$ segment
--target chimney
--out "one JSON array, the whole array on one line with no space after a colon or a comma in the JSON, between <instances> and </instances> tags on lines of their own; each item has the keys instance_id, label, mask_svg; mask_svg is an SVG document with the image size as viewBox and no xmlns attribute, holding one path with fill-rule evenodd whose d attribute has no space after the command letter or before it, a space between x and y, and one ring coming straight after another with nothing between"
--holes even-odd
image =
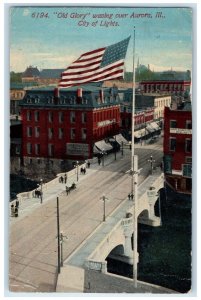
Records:
<instances>
[{"instance_id":1,"label":"chimney","mask_svg":"<svg viewBox=\"0 0 201 300\"><path fill-rule=\"evenodd\" d=\"M78 88L77 91L77 103L80 104L81 104L82 98L82 88Z\"/></svg>"},{"instance_id":2,"label":"chimney","mask_svg":"<svg viewBox=\"0 0 201 300\"><path fill-rule=\"evenodd\" d=\"M59 96L59 88L58 87L54 89L54 104L58 104Z\"/></svg>"},{"instance_id":3,"label":"chimney","mask_svg":"<svg viewBox=\"0 0 201 300\"><path fill-rule=\"evenodd\" d=\"M102 88L99 92L101 104L102 103L104 102L104 93Z\"/></svg>"}]
</instances>

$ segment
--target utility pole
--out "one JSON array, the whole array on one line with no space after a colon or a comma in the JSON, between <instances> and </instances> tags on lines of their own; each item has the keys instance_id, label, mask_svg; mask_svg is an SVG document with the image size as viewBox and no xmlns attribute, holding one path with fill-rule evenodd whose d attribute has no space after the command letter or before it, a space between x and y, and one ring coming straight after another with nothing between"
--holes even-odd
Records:
<instances>
[{"instance_id":1,"label":"utility pole","mask_svg":"<svg viewBox=\"0 0 201 300\"><path fill-rule=\"evenodd\" d=\"M135 119L135 26L134 28L133 49L133 82L132 86L133 90L132 113L132 141L131 146L132 144L131 151L132 149L131 156L131 195L133 195L133 247L133 277L134 285L137 289L137 262L138 258L137 251L137 240L138 234L137 229L138 231L137 222L137 211L138 191L138 174L137 157L134 152L134 139Z\"/></svg>"},{"instance_id":2,"label":"utility pole","mask_svg":"<svg viewBox=\"0 0 201 300\"><path fill-rule=\"evenodd\" d=\"M59 197L57 197L57 232L58 248L58 275L60 272L61 263L60 256L60 226L59 211Z\"/></svg>"}]
</instances>

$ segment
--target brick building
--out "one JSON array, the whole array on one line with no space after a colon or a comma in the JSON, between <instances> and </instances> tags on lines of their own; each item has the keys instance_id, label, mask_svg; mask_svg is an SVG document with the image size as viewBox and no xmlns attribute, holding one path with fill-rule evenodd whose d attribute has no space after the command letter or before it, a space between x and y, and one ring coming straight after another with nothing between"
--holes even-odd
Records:
<instances>
[{"instance_id":1,"label":"brick building","mask_svg":"<svg viewBox=\"0 0 201 300\"><path fill-rule=\"evenodd\" d=\"M35 163L42 164L51 162L51 164L57 163L63 163L67 160L83 160L87 158L92 158L94 146L98 141L100 146L100 141L103 147L112 148L104 142L104 139L119 133L120 121L120 101L117 88L104 88L94 85L86 86L59 90L54 87L39 88L28 90L21 104L22 128L22 138L23 142L22 149L22 155L24 159L24 164Z\"/></svg>"},{"instance_id":2,"label":"brick building","mask_svg":"<svg viewBox=\"0 0 201 300\"><path fill-rule=\"evenodd\" d=\"M175 110L173 110L167 107L165 108L164 127L164 171L167 184L176 191L184 193L191 193L192 185L192 118L191 103L187 102Z\"/></svg>"},{"instance_id":3,"label":"brick building","mask_svg":"<svg viewBox=\"0 0 201 300\"><path fill-rule=\"evenodd\" d=\"M186 92L189 93L190 91L191 80L178 80L174 79L176 80L149 80L141 81L139 84L140 88L142 93L164 93L173 95L184 96Z\"/></svg>"}]
</instances>

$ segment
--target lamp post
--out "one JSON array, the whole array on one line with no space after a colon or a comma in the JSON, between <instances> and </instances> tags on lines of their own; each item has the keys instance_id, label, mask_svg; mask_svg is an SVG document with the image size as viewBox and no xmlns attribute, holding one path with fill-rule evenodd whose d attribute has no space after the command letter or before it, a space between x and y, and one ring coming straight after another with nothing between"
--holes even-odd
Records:
<instances>
[{"instance_id":1,"label":"lamp post","mask_svg":"<svg viewBox=\"0 0 201 300\"><path fill-rule=\"evenodd\" d=\"M77 160L76 163L74 166L76 168L77 176L77 183L79 179L79 165Z\"/></svg>"},{"instance_id":2,"label":"lamp post","mask_svg":"<svg viewBox=\"0 0 201 300\"><path fill-rule=\"evenodd\" d=\"M102 166L104 166L104 156L106 153L104 149L103 149L101 153L102 155Z\"/></svg>"},{"instance_id":3,"label":"lamp post","mask_svg":"<svg viewBox=\"0 0 201 300\"><path fill-rule=\"evenodd\" d=\"M147 161L150 162L151 169L150 172L152 176L153 170L153 163L156 161L154 160L153 159L152 155L151 155L149 160Z\"/></svg>"},{"instance_id":4,"label":"lamp post","mask_svg":"<svg viewBox=\"0 0 201 300\"><path fill-rule=\"evenodd\" d=\"M63 265L63 246L64 238L67 239L67 236L63 235L63 234L62 230L60 233L60 237L59 238L60 242L61 256L60 266L62 267Z\"/></svg>"},{"instance_id":5,"label":"lamp post","mask_svg":"<svg viewBox=\"0 0 201 300\"><path fill-rule=\"evenodd\" d=\"M121 153L123 157L123 140L121 143Z\"/></svg>"},{"instance_id":6,"label":"lamp post","mask_svg":"<svg viewBox=\"0 0 201 300\"><path fill-rule=\"evenodd\" d=\"M42 189L43 179L40 179L40 183L36 185L39 187L40 187L40 195L39 193L40 197L40 202L42 205L43 201L43 190Z\"/></svg>"},{"instance_id":7,"label":"lamp post","mask_svg":"<svg viewBox=\"0 0 201 300\"><path fill-rule=\"evenodd\" d=\"M108 198L106 198L105 194L102 194L104 195L100 198L103 202L103 222L105 222L106 218L106 208L105 204L106 200L108 200Z\"/></svg>"}]
</instances>

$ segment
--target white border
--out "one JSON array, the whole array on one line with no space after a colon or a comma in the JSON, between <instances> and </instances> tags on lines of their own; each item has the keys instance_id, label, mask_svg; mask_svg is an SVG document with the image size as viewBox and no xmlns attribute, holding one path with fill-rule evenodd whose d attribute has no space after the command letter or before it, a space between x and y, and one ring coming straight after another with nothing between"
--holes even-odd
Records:
<instances>
[{"instance_id":1,"label":"white border","mask_svg":"<svg viewBox=\"0 0 201 300\"><path fill-rule=\"evenodd\" d=\"M198 180L201 175L200 160L198 156L200 145L198 134L198 129L201 128L200 107L200 103L201 99L200 94L196 87L198 81L199 84L199 68L201 67L199 55L197 58L196 53L200 54L199 37L199 32L195 32L201 27L200 20L201 16L200 11L200 5L199 1L170 1L167 3L162 3L158 1L153 2L149 0L145 1L128 1L123 4L121 0L114 3L110 3L106 0L102 0L100 4L95 1L76 1L71 2L65 1L60 1L58 4L51 0L37 1L33 2L29 0L22 2L17 0L14 2L4 0L0 5L0 27L1 33L0 37L2 40L1 45L4 45L3 53L0 56L1 68L2 70L4 65L4 75L1 71L1 85L3 84L5 90L1 89L1 104L0 115L3 125L0 130L0 137L2 142L4 139L4 147L0 146L0 155L4 168L2 174L1 187L5 193L0 201L6 203L4 200L8 198L8 189L9 167L9 147L8 143L9 139L9 106L5 99L9 99L9 85L8 76L9 60L8 33L8 29L4 27L8 26L8 21L4 14L4 4L21 5L66 5L83 6L91 4L97 6L103 5L108 6L180 6L193 6L193 7L197 14L197 20L194 21L194 33L193 70L193 114L193 137L194 141L193 145L194 149L193 156L194 163L193 168L193 199L194 203L193 210L193 265L198 267L198 276L197 279L194 271L193 275L193 293L190 297L186 294L178 297L187 297L191 299L195 297L201 297L200 278L200 270L201 262L200 255L201 251L200 242L200 236L197 234L200 227L200 219L198 214L201 210L200 205L201 198L198 189ZM8 258L8 230L7 222L8 208L6 205L1 211L0 225L2 237L0 251L0 264L2 272L4 272L4 264ZM116 294L95 296L88 294L81 297L92 297L96 299L102 298L102 296L107 299L111 297L120 297L124 299L130 296ZM1 274L2 276L0 282L0 296L3 298L9 295L5 294L4 276L5 274ZM57 296L48 294L48 298L52 296L58 298L61 296L72 298L66 294ZM20 293L14 296L21 297L26 295ZM33 295L41 299L47 296L47 293L44 297L35 295ZM166 297L171 297L172 299L176 299L177 297L171 295ZM2 245L5 245L4 250L4 255L2 255L3 249ZM153 299L158 296L151 296L149 297ZM146 296L139 297L145 300ZM29 299L30 295L25 297L27 299ZM196 288L196 278L198 283ZM196 42L196 38L198 37L197 45ZM72 296L74 299L79 297ZM165 296L160 295L159 297L165 297ZM196 143L196 136L198 137ZM195 203L197 199L197 205ZM198 216L196 221L196 215ZM197 3L197 8L195 7Z\"/></svg>"}]
</instances>

